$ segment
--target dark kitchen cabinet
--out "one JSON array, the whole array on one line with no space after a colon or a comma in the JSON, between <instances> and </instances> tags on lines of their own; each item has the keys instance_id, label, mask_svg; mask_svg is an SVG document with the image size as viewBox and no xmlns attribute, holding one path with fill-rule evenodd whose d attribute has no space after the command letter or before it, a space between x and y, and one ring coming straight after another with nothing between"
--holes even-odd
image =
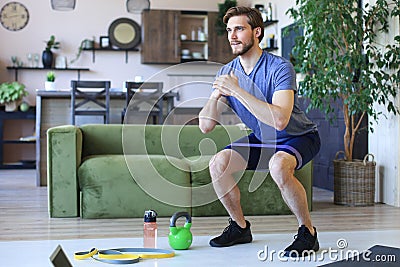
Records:
<instances>
[{"instance_id":1,"label":"dark kitchen cabinet","mask_svg":"<svg viewBox=\"0 0 400 267\"><path fill-rule=\"evenodd\" d=\"M141 59L142 63L153 63L174 64L180 62L180 46L178 28L180 11L162 10L145 10L142 14L142 38Z\"/></svg>"},{"instance_id":2,"label":"dark kitchen cabinet","mask_svg":"<svg viewBox=\"0 0 400 267\"><path fill-rule=\"evenodd\" d=\"M152 10L147 10L142 13L142 37L141 60L143 64L174 64L192 61L209 61L221 63L227 63L233 58L229 44L226 35L218 36L215 31L215 24L218 15L217 12L195 11Z\"/></svg>"}]
</instances>

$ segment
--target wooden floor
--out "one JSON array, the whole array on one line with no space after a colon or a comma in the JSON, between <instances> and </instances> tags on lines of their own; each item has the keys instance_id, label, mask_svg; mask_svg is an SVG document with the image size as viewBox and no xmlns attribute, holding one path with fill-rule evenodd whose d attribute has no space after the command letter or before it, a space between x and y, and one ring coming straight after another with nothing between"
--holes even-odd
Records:
<instances>
[{"instance_id":1,"label":"wooden floor","mask_svg":"<svg viewBox=\"0 0 400 267\"><path fill-rule=\"evenodd\" d=\"M62 239L140 237L142 233L143 220L141 218L135 219L93 219L67 218L59 219L49 218L47 210L47 187L35 187L35 170L0 170L0 241L23 240L45 240ZM328 231L339 231L400 229L400 208L379 204L369 207L349 207L333 205L333 192L315 188L312 215L313 222L319 232ZM246 218L252 223L252 232L261 234L278 233L295 233L297 229L297 222L293 215L281 216L250 216ZM192 231L193 235L218 235L227 224L227 217L194 217ZM159 236L166 236L168 232L169 218L158 218Z\"/></svg>"}]
</instances>

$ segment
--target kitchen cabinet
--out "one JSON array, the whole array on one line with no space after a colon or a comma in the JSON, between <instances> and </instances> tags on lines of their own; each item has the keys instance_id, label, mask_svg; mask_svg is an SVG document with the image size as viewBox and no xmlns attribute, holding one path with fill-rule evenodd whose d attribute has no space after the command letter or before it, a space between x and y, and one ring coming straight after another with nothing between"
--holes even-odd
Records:
<instances>
[{"instance_id":1,"label":"kitchen cabinet","mask_svg":"<svg viewBox=\"0 0 400 267\"><path fill-rule=\"evenodd\" d=\"M180 46L178 28L180 11L162 10L144 10L142 14L142 37L141 60L143 64L153 63L174 64L180 62Z\"/></svg>"},{"instance_id":2,"label":"kitchen cabinet","mask_svg":"<svg viewBox=\"0 0 400 267\"><path fill-rule=\"evenodd\" d=\"M179 18L179 23L178 27L180 46L180 57L182 62L197 60L198 61L203 61L208 59L208 31L207 12L200 12L182 11Z\"/></svg>"},{"instance_id":3,"label":"kitchen cabinet","mask_svg":"<svg viewBox=\"0 0 400 267\"><path fill-rule=\"evenodd\" d=\"M218 14L217 12L195 11L153 10L145 10L142 14L142 41L141 56L143 64L174 64L191 61L210 61L222 63L228 63L233 57L226 35L218 36L215 31L215 24Z\"/></svg>"}]
</instances>

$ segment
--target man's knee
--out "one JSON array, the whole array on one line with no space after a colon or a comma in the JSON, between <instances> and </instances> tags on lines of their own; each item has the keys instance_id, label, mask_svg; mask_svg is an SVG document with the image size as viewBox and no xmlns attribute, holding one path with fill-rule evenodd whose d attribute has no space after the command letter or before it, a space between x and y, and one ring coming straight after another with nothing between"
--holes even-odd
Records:
<instances>
[{"instance_id":1,"label":"man's knee","mask_svg":"<svg viewBox=\"0 0 400 267\"><path fill-rule=\"evenodd\" d=\"M271 159L269 163L269 168L271 176L279 188L283 188L294 176L294 170L296 166L296 161L295 157L291 155L284 152L277 152Z\"/></svg>"},{"instance_id":2,"label":"man's knee","mask_svg":"<svg viewBox=\"0 0 400 267\"><path fill-rule=\"evenodd\" d=\"M226 170L228 166L231 154L229 150L226 149L219 152L210 159L209 166L210 174L213 179L215 179L221 176Z\"/></svg>"}]
</instances>

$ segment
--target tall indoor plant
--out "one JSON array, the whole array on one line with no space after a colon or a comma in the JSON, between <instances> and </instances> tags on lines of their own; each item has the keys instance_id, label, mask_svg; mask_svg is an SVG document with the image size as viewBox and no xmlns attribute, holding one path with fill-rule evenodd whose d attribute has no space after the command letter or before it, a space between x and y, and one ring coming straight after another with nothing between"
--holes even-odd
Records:
<instances>
[{"instance_id":1,"label":"tall indoor plant","mask_svg":"<svg viewBox=\"0 0 400 267\"><path fill-rule=\"evenodd\" d=\"M368 1L354 0L333 1L329 0L296 0L296 6L287 11L297 21L296 25L303 28L304 34L297 39L293 52L297 69L306 74L304 80L300 82L299 93L310 99L310 108L317 108L326 113L329 118L335 111L335 107L331 103L339 103L344 115L345 130L344 137L344 147L345 161L353 161L353 146L362 121L365 117L369 115L371 131L373 121L377 122L380 112L376 105L383 105L389 113L398 114L399 111L394 102L400 82L400 36L392 33L392 37L384 39L386 43L382 43L381 33L388 33L390 20L398 20L400 13L400 0L377 0L370 5Z\"/></svg>"},{"instance_id":2,"label":"tall indoor plant","mask_svg":"<svg viewBox=\"0 0 400 267\"><path fill-rule=\"evenodd\" d=\"M223 22L223 18L229 8L237 6L237 1L235 0L226 0L222 3L219 3L218 6L218 18L215 23L215 28L218 35L224 35L226 32L226 26Z\"/></svg>"}]
</instances>

